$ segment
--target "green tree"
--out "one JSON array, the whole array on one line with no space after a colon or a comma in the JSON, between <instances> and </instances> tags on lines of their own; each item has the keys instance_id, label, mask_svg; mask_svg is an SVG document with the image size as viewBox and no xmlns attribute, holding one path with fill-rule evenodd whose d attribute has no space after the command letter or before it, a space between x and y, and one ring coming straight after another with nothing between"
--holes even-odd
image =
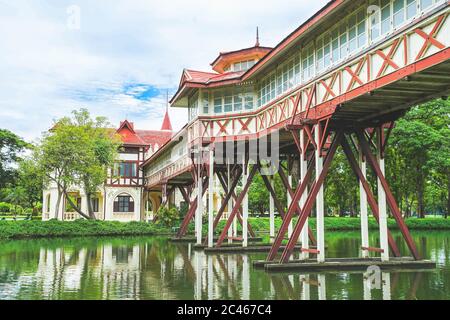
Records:
<instances>
[{"instance_id":1,"label":"green tree","mask_svg":"<svg viewBox=\"0 0 450 320\"><path fill-rule=\"evenodd\" d=\"M350 166L344 152L340 149L338 149L331 165L325 184L325 202L329 211L334 215L345 216L348 211L350 216L356 216L359 209L359 187L358 180Z\"/></svg>"},{"instance_id":2,"label":"green tree","mask_svg":"<svg viewBox=\"0 0 450 320\"><path fill-rule=\"evenodd\" d=\"M109 129L109 124L104 116L93 119L85 108L72 112L72 117L65 117L57 121L52 130L44 135L36 154L41 170L46 176L46 183L52 182L56 184L59 192L57 203L57 209L60 205L63 194L71 207L82 216L87 219L96 219L92 206L92 198L99 188L106 180L108 173L108 168L112 167L116 158L120 142L113 130ZM83 188L87 197L88 213L82 211L69 196L69 187L78 186Z\"/></svg>"},{"instance_id":3,"label":"green tree","mask_svg":"<svg viewBox=\"0 0 450 320\"><path fill-rule=\"evenodd\" d=\"M263 214L269 212L269 202L270 194L266 187L262 178L260 174L256 174L251 184L248 192L249 196L249 211L252 213L256 213ZM278 174L274 176L274 182L275 192L282 206L286 211L287 203L287 193L282 183L281 179Z\"/></svg>"},{"instance_id":4,"label":"green tree","mask_svg":"<svg viewBox=\"0 0 450 320\"><path fill-rule=\"evenodd\" d=\"M15 186L7 189L6 193L7 194L5 200L9 202L12 206L12 210L15 216L19 213L18 209L22 207L26 202L27 197L26 192L24 188L20 186Z\"/></svg>"},{"instance_id":5,"label":"green tree","mask_svg":"<svg viewBox=\"0 0 450 320\"><path fill-rule=\"evenodd\" d=\"M33 215L37 215L39 205L42 201L44 174L41 169L37 161L33 157L29 157L24 159L19 162L18 172L18 176L17 185L23 189L25 193L24 203L27 207L32 209Z\"/></svg>"},{"instance_id":6,"label":"green tree","mask_svg":"<svg viewBox=\"0 0 450 320\"><path fill-rule=\"evenodd\" d=\"M4 129L0 129L0 189L6 186L11 183L14 183L15 177L15 169L11 166L19 159L19 155L27 148L28 144L15 134L8 130Z\"/></svg>"},{"instance_id":7,"label":"green tree","mask_svg":"<svg viewBox=\"0 0 450 320\"><path fill-rule=\"evenodd\" d=\"M427 200L440 199L441 205L447 201L446 215L448 215L450 205L448 201L450 190L449 182L450 170L450 128L450 105L448 101L438 99L411 109L403 118L398 121L392 133L388 148L389 152L387 159L387 170L392 182L398 179L402 180L401 184L397 184L395 192L409 206L414 198L418 217L424 217L427 206L437 208L435 204L425 202ZM438 196L430 197L430 192Z\"/></svg>"}]
</instances>

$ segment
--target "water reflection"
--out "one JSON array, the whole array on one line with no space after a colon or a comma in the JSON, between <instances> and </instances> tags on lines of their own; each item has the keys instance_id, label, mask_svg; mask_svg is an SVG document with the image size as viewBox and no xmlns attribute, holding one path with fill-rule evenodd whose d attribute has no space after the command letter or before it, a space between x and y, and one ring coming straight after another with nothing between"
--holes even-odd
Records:
<instances>
[{"instance_id":1,"label":"water reflection","mask_svg":"<svg viewBox=\"0 0 450 320\"><path fill-rule=\"evenodd\" d=\"M422 252L438 261L439 270L424 272L380 272L378 279L364 272L348 272L316 274L268 274L252 267L252 261L266 258L264 254L246 255L206 255L201 251L195 251L191 245L172 244L163 239L80 239L72 240L18 241L0 243L0 299L210 299L283 299L300 300L353 299L450 299L450 280L448 240L429 238L419 241ZM331 251L336 250L331 242ZM342 238L335 243L342 244Z\"/></svg>"}]
</instances>

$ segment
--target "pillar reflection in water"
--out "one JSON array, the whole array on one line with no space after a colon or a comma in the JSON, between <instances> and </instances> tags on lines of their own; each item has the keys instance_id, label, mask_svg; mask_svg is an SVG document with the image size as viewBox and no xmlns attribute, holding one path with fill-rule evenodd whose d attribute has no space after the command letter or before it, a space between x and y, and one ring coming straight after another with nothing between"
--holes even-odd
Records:
<instances>
[{"instance_id":1,"label":"pillar reflection in water","mask_svg":"<svg viewBox=\"0 0 450 320\"><path fill-rule=\"evenodd\" d=\"M376 272L372 274L368 274L367 271L363 276L363 290L364 300L372 300L372 290L381 290L382 294L382 300L391 300L391 282L390 273L384 272Z\"/></svg>"}]
</instances>

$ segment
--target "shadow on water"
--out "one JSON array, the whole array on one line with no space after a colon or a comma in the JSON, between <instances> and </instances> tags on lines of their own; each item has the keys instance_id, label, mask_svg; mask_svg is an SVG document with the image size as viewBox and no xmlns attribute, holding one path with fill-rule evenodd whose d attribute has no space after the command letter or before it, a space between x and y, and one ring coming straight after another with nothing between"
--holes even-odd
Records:
<instances>
[{"instance_id":1,"label":"shadow on water","mask_svg":"<svg viewBox=\"0 0 450 320\"><path fill-rule=\"evenodd\" d=\"M270 274L252 268L252 261L265 259L266 254L236 255L206 255L201 251L195 251L190 244L173 244L162 238L87 238L36 240L25 240L0 242L0 299L215 299L320 299L450 299L450 267L449 238L446 232L414 232L415 240L422 255L437 262L437 270L427 271L378 273L348 272L299 274ZM358 257L360 242L358 232L328 232L327 240L327 257ZM407 249L401 240L399 234L394 234L402 252L406 254ZM376 234L372 234L371 242L375 247L378 241Z\"/></svg>"}]
</instances>

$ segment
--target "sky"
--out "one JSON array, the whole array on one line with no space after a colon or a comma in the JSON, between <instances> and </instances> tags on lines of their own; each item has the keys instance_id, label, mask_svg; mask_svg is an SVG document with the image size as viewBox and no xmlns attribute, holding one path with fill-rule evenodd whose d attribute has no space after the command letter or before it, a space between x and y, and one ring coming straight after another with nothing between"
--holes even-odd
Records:
<instances>
[{"instance_id":1,"label":"sky","mask_svg":"<svg viewBox=\"0 0 450 320\"><path fill-rule=\"evenodd\" d=\"M120 120L127 119L135 123L135 128L154 130L160 129L166 106L166 96L175 94L183 68L210 71L210 64L219 53L255 45L256 26L259 26L261 46L274 46L323 6L328 0L274 0L270 1L250 0L243 1L231 0L69 0L37 1L27 0L0 0L0 128L11 130L28 141L34 140L51 127L54 120L69 114L74 109L87 108L93 116L106 116L113 125L118 126ZM179 130L187 122L187 110L171 108L169 111L174 129Z\"/></svg>"}]
</instances>

